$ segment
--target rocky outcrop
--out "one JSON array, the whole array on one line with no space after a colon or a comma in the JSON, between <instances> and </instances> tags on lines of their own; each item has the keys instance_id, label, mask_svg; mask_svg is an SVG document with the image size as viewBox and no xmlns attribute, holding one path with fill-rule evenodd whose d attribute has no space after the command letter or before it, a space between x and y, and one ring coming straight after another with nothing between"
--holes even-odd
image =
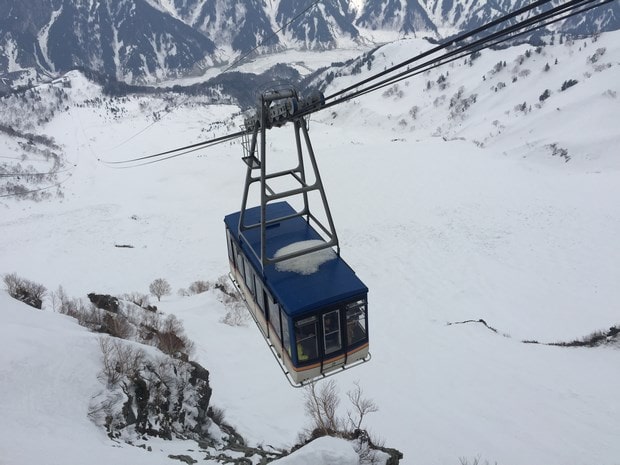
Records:
<instances>
[{"instance_id":1,"label":"rocky outcrop","mask_svg":"<svg viewBox=\"0 0 620 465\"><path fill-rule=\"evenodd\" d=\"M92 304L96 307L100 309L109 311L113 313L118 313L119 307L119 301L116 297L109 295L97 294L93 293L89 293L87 296Z\"/></svg>"}]
</instances>

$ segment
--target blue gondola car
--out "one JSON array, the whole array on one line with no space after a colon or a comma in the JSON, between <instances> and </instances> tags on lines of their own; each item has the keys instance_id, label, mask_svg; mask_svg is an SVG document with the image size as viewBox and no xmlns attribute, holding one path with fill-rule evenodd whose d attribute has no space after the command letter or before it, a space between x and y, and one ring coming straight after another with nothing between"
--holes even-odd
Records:
<instances>
[{"instance_id":1,"label":"blue gondola car","mask_svg":"<svg viewBox=\"0 0 620 465\"><path fill-rule=\"evenodd\" d=\"M366 361L370 358L368 333L367 288L343 259L330 248L320 257L316 271L304 269L304 261L313 261L312 255L289 259L301 261L302 271L287 267L287 261L260 266L261 228L248 229L239 234L241 211L225 216L225 222L231 274L250 311L291 383L298 386ZM279 250L309 241L323 241L318 233L303 216L296 216L293 208L285 201L266 204L266 251L268 256L276 256ZM260 207L246 209L244 220L249 224L260 223ZM277 222L269 223L275 218L281 218Z\"/></svg>"}]
</instances>

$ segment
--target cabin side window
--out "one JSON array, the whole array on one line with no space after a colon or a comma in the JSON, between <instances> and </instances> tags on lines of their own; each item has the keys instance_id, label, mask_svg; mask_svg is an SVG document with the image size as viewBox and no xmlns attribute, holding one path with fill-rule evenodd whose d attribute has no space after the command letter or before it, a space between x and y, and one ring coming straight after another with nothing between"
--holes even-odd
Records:
<instances>
[{"instance_id":1,"label":"cabin side window","mask_svg":"<svg viewBox=\"0 0 620 465\"><path fill-rule=\"evenodd\" d=\"M228 252L229 260L234 263L235 260L234 255L234 246L233 241L231 237L230 231L226 228L226 233Z\"/></svg>"},{"instance_id":2,"label":"cabin side window","mask_svg":"<svg viewBox=\"0 0 620 465\"><path fill-rule=\"evenodd\" d=\"M250 291L250 292L253 296L255 293L254 284L254 280L253 276L254 276L253 270L251 266L245 258L243 260L244 264L245 274L244 273L245 281L246 285Z\"/></svg>"},{"instance_id":3,"label":"cabin side window","mask_svg":"<svg viewBox=\"0 0 620 465\"><path fill-rule=\"evenodd\" d=\"M239 253L238 248L229 230L227 230L227 237L229 258L232 263L237 270L241 269L239 262L240 257Z\"/></svg>"},{"instance_id":4,"label":"cabin side window","mask_svg":"<svg viewBox=\"0 0 620 465\"><path fill-rule=\"evenodd\" d=\"M289 320L287 316L281 308L280 310L280 314L282 329L282 341L285 349L288 353L289 357L291 356L291 344L289 330Z\"/></svg>"},{"instance_id":5,"label":"cabin side window","mask_svg":"<svg viewBox=\"0 0 620 465\"><path fill-rule=\"evenodd\" d=\"M312 360L318 357L317 330L318 322L316 316L313 316L296 322L295 327L297 355L298 362L304 362Z\"/></svg>"},{"instance_id":6,"label":"cabin side window","mask_svg":"<svg viewBox=\"0 0 620 465\"><path fill-rule=\"evenodd\" d=\"M366 302L365 300L361 300L348 305L347 306L346 314L347 336L347 342L349 346L356 344L367 338Z\"/></svg>"},{"instance_id":7,"label":"cabin side window","mask_svg":"<svg viewBox=\"0 0 620 465\"><path fill-rule=\"evenodd\" d=\"M238 248L237 247L236 259L235 264L236 262L237 269L243 278L245 278L245 271L243 261L243 257Z\"/></svg>"},{"instance_id":8,"label":"cabin side window","mask_svg":"<svg viewBox=\"0 0 620 465\"><path fill-rule=\"evenodd\" d=\"M260 308L265 312L265 296L263 287L262 283L260 279L256 274L255 276L256 296L256 300Z\"/></svg>"},{"instance_id":9,"label":"cabin side window","mask_svg":"<svg viewBox=\"0 0 620 465\"><path fill-rule=\"evenodd\" d=\"M324 349L325 354L330 354L341 349L342 345L341 341L340 322L340 310L334 310L324 314L323 317Z\"/></svg>"},{"instance_id":10,"label":"cabin side window","mask_svg":"<svg viewBox=\"0 0 620 465\"><path fill-rule=\"evenodd\" d=\"M278 338L282 341L281 332L279 314L280 310L278 304L274 302L274 301L270 294L268 294L268 314L269 322L273 328Z\"/></svg>"}]
</instances>

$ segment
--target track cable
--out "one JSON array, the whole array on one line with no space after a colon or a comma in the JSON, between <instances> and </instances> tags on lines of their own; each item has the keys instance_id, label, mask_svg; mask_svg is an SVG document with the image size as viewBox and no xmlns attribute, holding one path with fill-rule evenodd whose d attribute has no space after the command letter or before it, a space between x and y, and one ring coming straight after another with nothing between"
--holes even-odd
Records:
<instances>
[{"instance_id":1,"label":"track cable","mask_svg":"<svg viewBox=\"0 0 620 465\"><path fill-rule=\"evenodd\" d=\"M450 39L430 49L325 97L326 103L318 108L313 108L295 115L302 117L346 102L422 73L434 69L470 55L474 53L500 44L557 22L601 6L615 0L571 0L516 22L464 45L459 45L468 39L473 39L480 34L552 2L554 0L539 0L528 5L506 14L479 27ZM141 166L166 160L238 138L248 134L250 130L243 130L201 142L142 157L112 162L102 161L108 165L120 165L141 162L127 167ZM449 50L444 54L430 59L411 68L408 66L444 50ZM315 2L302 12L304 13L319 2ZM396 74L392 74L404 67L408 68ZM377 82L373 82L385 76L390 76Z\"/></svg>"},{"instance_id":2,"label":"track cable","mask_svg":"<svg viewBox=\"0 0 620 465\"><path fill-rule=\"evenodd\" d=\"M261 47L265 46L266 42L270 41L273 37L277 37L278 34L295 22L320 3L323 0L315 0L311 2L297 14L277 30L267 37L263 38L257 45L237 59L218 74L224 74L240 64L248 57ZM124 140L112 148L117 148L122 146L134 139L161 121L165 117L181 106L188 102L191 98L191 96L187 96L186 98L166 109L162 117L152 122L128 138Z\"/></svg>"},{"instance_id":3,"label":"track cable","mask_svg":"<svg viewBox=\"0 0 620 465\"><path fill-rule=\"evenodd\" d=\"M346 91L354 89L358 90L327 103L319 109L322 110L340 104L424 72L470 55L478 51L489 48L516 37L536 30L553 23L598 7L615 0L572 0L567 3L551 9L475 41L471 43L455 49L441 56L437 57L359 90L358 87L363 83L367 83L414 62L430 54L425 52L413 58L394 66L388 70L384 71L335 93L326 98L326 100L342 94ZM569 11L583 5L590 5L580 10ZM541 24L536 24L547 19L550 20ZM441 46L433 50L439 50L446 47ZM564 16L557 16L568 11ZM522 30L530 26L531 28Z\"/></svg>"}]
</instances>

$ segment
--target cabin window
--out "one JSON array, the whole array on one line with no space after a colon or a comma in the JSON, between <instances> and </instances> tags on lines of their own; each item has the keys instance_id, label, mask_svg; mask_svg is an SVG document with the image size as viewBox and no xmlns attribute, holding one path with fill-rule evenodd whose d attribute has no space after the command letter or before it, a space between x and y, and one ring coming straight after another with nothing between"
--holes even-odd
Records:
<instances>
[{"instance_id":1,"label":"cabin window","mask_svg":"<svg viewBox=\"0 0 620 465\"><path fill-rule=\"evenodd\" d=\"M236 261L236 265L239 272L242 277L245 278L245 271L243 262L243 258L241 254L237 248Z\"/></svg>"},{"instance_id":2,"label":"cabin window","mask_svg":"<svg viewBox=\"0 0 620 465\"><path fill-rule=\"evenodd\" d=\"M362 300L348 305L346 313L347 335L347 341L348 345L353 345L367 338L366 311L366 302Z\"/></svg>"},{"instance_id":3,"label":"cabin window","mask_svg":"<svg viewBox=\"0 0 620 465\"><path fill-rule=\"evenodd\" d=\"M296 322L295 326L297 350L297 358L299 362L306 362L314 359L318 356L317 333L317 318L313 316Z\"/></svg>"},{"instance_id":4,"label":"cabin window","mask_svg":"<svg viewBox=\"0 0 620 465\"><path fill-rule=\"evenodd\" d=\"M282 329L282 341L285 349L288 353L289 356L291 356L291 347L289 329L289 321L287 316L281 308L280 314Z\"/></svg>"},{"instance_id":5,"label":"cabin window","mask_svg":"<svg viewBox=\"0 0 620 465\"><path fill-rule=\"evenodd\" d=\"M240 269L239 263L238 250L236 244L232 238L232 237L229 232L228 249L229 247L229 257L236 269Z\"/></svg>"},{"instance_id":6,"label":"cabin window","mask_svg":"<svg viewBox=\"0 0 620 465\"><path fill-rule=\"evenodd\" d=\"M335 310L324 314L323 319L324 347L325 354L329 354L334 352L340 350L342 346L341 342L340 323L340 310Z\"/></svg>"},{"instance_id":7,"label":"cabin window","mask_svg":"<svg viewBox=\"0 0 620 465\"><path fill-rule=\"evenodd\" d=\"M257 275L255 275L256 295L256 300L260 308L265 312L265 297L263 288L262 283L260 279Z\"/></svg>"},{"instance_id":8,"label":"cabin window","mask_svg":"<svg viewBox=\"0 0 620 465\"><path fill-rule=\"evenodd\" d=\"M227 228L226 233L228 250L229 260L233 262L234 264L234 259L233 244L232 239L230 235L230 232Z\"/></svg>"},{"instance_id":9,"label":"cabin window","mask_svg":"<svg viewBox=\"0 0 620 465\"><path fill-rule=\"evenodd\" d=\"M233 242L232 247L233 245L233 254L232 261L235 267L236 268L238 269L239 268L237 258L237 251L236 247Z\"/></svg>"},{"instance_id":10,"label":"cabin window","mask_svg":"<svg viewBox=\"0 0 620 465\"><path fill-rule=\"evenodd\" d=\"M253 276L254 274L252 268L249 264L245 258L244 257L245 278L245 282L251 294L254 295L255 292L254 287L254 280Z\"/></svg>"},{"instance_id":11,"label":"cabin window","mask_svg":"<svg viewBox=\"0 0 620 465\"><path fill-rule=\"evenodd\" d=\"M270 294L268 294L268 313L269 321L271 325L276 333L277 337L282 341L279 315L280 310L279 306L275 303Z\"/></svg>"}]
</instances>

